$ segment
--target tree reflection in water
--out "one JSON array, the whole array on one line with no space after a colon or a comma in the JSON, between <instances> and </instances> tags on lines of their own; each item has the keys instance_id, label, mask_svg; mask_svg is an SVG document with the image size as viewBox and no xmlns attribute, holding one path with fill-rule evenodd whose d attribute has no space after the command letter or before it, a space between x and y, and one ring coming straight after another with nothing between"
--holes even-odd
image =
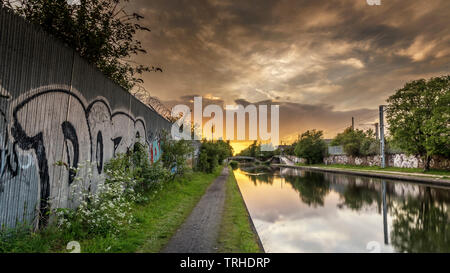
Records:
<instances>
[{"instance_id":1,"label":"tree reflection in water","mask_svg":"<svg viewBox=\"0 0 450 273\"><path fill-rule=\"evenodd\" d=\"M385 184L386 212L389 218L381 218L385 228L385 243L390 243L397 252L450 252L450 220L448 207L450 203L450 188L438 188L397 181L382 182L380 179L331 173L303 171L292 171L283 169L281 174L280 170L275 171L262 167L247 170L247 177L256 185L263 183L272 185L275 177L283 179L297 192L302 202L313 208L324 207L328 195L331 191L337 193L341 202L337 205L338 209L382 214L382 185Z\"/></svg>"},{"instance_id":2,"label":"tree reflection in water","mask_svg":"<svg viewBox=\"0 0 450 273\"><path fill-rule=\"evenodd\" d=\"M377 204L378 212L381 212L381 199L379 185L372 183L368 181L363 181L357 182L357 177L353 177L349 176L351 177L347 177L347 184L343 192L340 193L341 199L343 200L343 204L338 205L341 209L345 205L348 209L359 211L365 206L371 206L375 201Z\"/></svg>"},{"instance_id":3,"label":"tree reflection in water","mask_svg":"<svg viewBox=\"0 0 450 273\"><path fill-rule=\"evenodd\" d=\"M398 252L450 252L450 241L449 214L447 207L448 204L444 203L441 198L434 198L440 195L436 190L429 187L420 187L420 198L415 198L409 197L394 205L392 210L393 224L392 222L391 242Z\"/></svg>"},{"instance_id":4,"label":"tree reflection in water","mask_svg":"<svg viewBox=\"0 0 450 273\"><path fill-rule=\"evenodd\" d=\"M286 176L285 181L291 184L294 189L298 192L302 201L307 205L315 207L324 205L324 201L325 197L330 191L330 182L324 178L324 174L317 172L306 172L301 176Z\"/></svg>"},{"instance_id":5,"label":"tree reflection in water","mask_svg":"<svg viewBox=\"0 0 450 273\"><path fill-rule=\"evenodd\" d=\"M249 165L240 165L240 168L249 179L257 186L257 182L272 185L273 183L274 176L270 167L264 165L256 166L252 164L247 164Z\"/></svg>"}]
</instances>

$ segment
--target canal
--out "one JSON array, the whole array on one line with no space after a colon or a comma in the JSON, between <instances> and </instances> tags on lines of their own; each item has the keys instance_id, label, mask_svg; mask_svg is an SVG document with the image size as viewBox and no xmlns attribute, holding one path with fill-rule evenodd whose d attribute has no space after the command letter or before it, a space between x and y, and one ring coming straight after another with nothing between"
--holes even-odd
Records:
<instances>
[{"instance_id":1,"label":"canal","mask_svg":"<svg viewBox=\"0 0 450 273\"><path fill-rule=\"evenodd\" d=\"M450 252L450 231L449 220L450 188L440 187L374 178L315 171L308 171L290 168L275 168L263 167L258 169L242 167L233 171L253 221L266 252L430 252Z\"/></svg>"}]
</instances>

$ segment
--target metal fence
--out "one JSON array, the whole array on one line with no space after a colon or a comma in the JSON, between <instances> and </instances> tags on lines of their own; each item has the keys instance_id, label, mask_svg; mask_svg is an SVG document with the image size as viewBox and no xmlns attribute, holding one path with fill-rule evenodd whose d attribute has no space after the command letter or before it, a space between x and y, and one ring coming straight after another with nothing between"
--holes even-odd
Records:
<instances>
[{"instance_id":1,"label":"metal fence","mask_svg":"<svg viewBox=\"0 0 450 273\"><path fill-rule=\"evenodd\" d=\"M328 146L328 154L331 155L344 155L345 153L343 149L343 146Z\"/></svg>"},{"instance_id":2,"label":"metal fence","mask_svg":"<svg viewBox=\"0 0 450 273\"><path fill-rule=\"evenodd\" d=\"M77 53L45 33L39 27L28 24L21 18L12 14L8 11L0 8L0 226L5 227L14 227L18 223L36 224L37 214L45 215L50 208L77 207L77 202L72 199L72 191L75 184L84 189L95 191L97 183L102 175L105 163L116 154L123 152L137 141L148 144L151 160L156 161L160 155L159 134L164 129L170 131L170 123L165 119L108 79L98 70L84 61ZM85 171L75 173L57 162L65 162L69 167L76 168L89 161L94 163L93 177L88 179ZM76 177L82 178L79 183Z\"/></svg>"}]
</instances>

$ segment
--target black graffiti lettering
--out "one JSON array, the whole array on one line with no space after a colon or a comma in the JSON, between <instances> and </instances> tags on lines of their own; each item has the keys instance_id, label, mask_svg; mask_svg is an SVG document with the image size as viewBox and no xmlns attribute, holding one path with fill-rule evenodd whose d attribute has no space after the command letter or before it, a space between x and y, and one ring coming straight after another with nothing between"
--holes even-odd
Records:
<instances>
[{"instance_id":1,"label":"black graffiti lettering","mask_svg":"<svg viewBox=\"0 0 450 273\"><path fill-rule=\"evenodd\" d=\"M18 120L18 112L30 101L39 95L35 95L26 99L17 105L13 110L13 124L11 128L11 133L17 144L21 149L26 150L34 149L38 163L40 186L39 227L43 227L47 225L49 217L48 213L50 208L49 202L50 192L50 182L48 162L42 132L39 133L34 136L29 137Z\"/></svg>"},{"instance_id":2,"label":"black graffiti lettering","mask_svg":"<svg viewBox=\"0 0 450 273\"><path fill-rule=\"evenodd\" d=\"M69 169L69 177L68 181L69 185L73 182L76 175L76 172L72 169L73 168L77 168L78 167L79 159L79 145L78 138L74 126L69 122L66 121L61 124L62 130L64 137L64 141L66 146L66 150L68 158L68 165L72 168ZM71 162L71 160L68 142L70 142L72 147L73 153L73 162Z\"/></svg>"},{"instance_id":3,"label":"black graffiti lettering","mask_svg":"<svg viewBox=\"0 0 450 273\"><path fill-rule=\"evenodd\" d=\"M11 150L8 149L9 141L9 136L5 128L5 133L3 134L4 138L4 142L2 144L3 149L0 149L0 178L2 178L0 182L0 192L4 191L3 190L3 179L7 171L11 174L11 178L16 177L19 171L19 166L17 153L15 148L17 143L14 143ZM4 112L0 110L0 114L4 121L6 127L7 121ZM15 169L14 166L12 166L15 165Z\"/></svg>"},{"instance_id":4,"label":"black graffiti lettering","mask_svg":"<svg viewBox=\"0 0 450 273\"><path fill-rule=\"evenodd\" d=\"M122 137L117 137L112 139L110 140L112 140L114 145L113 150L113 156L116 156L116 152L119 145L122 140Z\"/></svg>"},{"instance_id":5,"label":"black graffiti lettering","mask_svg":"<svg viewBox=\"0 0 450 273\"><path fill-rule=\"evenodd\" d=\"M12 119L10 126L11 137L6 128L8 123L4 112L0 113L5 128L2 128L3 137L0 144L0 192L5 187L4 180L8 171L8 178L18 176L21 168L18 153L19 149L33 152L37 162L30 163L37 167L39 178L40 199L39 208L40 219L39 227L45 226L48 222L48 213L50 209L50 203L52 179L60 179L54 174L57 167L53 161L64 160L57 157L62 153L55 153L55 149L65 149L67 156L68 166L76 169L81 161L95 159L97 166L97 174L102 173L105 160L109 160L111 156L116 156L117 152L122 152L125 145L132 147L135 141L142 139L148 144L153 143L155 139L150 140L149 135L156 136L156 130L147 130L143 119L133 117L128 113L120 111L112 112L106 100L96 99L87 105L82 96L63 89L50 89L43 91L35 92L10 108ZM50 123L35 123L39 124L51 124L52 128L24 127L28 106L31 101L45 99L46 94L53 94L64 102L66 94L71 99L70 108L75 112L60 124L54 120ZM68 186L75 182L76 173L73 169L68 170ZM61 140L61 132L63 137L63 142L46 147L56 139ZM134 134L130 134L130 126L135 130ZM53 130L56 126L60 126L60 130ZM60 174L67 175L67 171Z\"/></svg>"},{"instance_id":6,"label":"black graffiti lettering","mask_svg":"<svg viewBox=\"0 0 450 273\"><path fill-rule=\"evenodd\" d=\"M48 171L48 165L45 148L43 142L43 135L44 134L40 133L32 137L28 137L22 127L18 122L16 117L17 113L15 110L14 115L14 124L11 130L13 137L17 140L18 145L21 149L25 150L34 149L38 162L39 173L40 183L40 209L39 207L40 216L39 227L44 227L48 222L49 203L50 191L50 181Z\"/></svg>"},{"instance_id":7,"label":"black graffiti lettering","mask_svg":"<svg viewBox=\"0 0 450 273\"><path fill-rule=\"evenodd\" d=\"M96 155L97 168L98 174L100 174L102 173L103 165L103 139L101 131L99 131L97 135Z\"/></svg>"},{"instance_id":8,"label":"black graffiti lettering","mask_svg":"<svg viewBox=\"0 0 450 273\"><path fill-rule=\"evenodd\" d=\"M12 177L16 177L18 174L20 168L18 160L18 156L16 150L17 143L16 141L13 145L12 153L8 154L7 159L7 163L9 172L11 173ZM15 166L15 167L13 166L14 164Z\"/></svg>"},{"instance_id":9,"label":"black graffiti lettering","mask_svg":"<svg viewBox=\"0 0 450 273\"><path fill-rule=\"evenodd\" d=\"M1 169L0 177L3 178L6 174L6 172L10 173L12 178L17 176L19 172L19 166L18 157L16 152L14 148L13 147L12 152L6 148L4 149L0 149L0 161L1 166L0 171ZM16 143L12 145L15 147Z\"/></svg>"}]
</instances>

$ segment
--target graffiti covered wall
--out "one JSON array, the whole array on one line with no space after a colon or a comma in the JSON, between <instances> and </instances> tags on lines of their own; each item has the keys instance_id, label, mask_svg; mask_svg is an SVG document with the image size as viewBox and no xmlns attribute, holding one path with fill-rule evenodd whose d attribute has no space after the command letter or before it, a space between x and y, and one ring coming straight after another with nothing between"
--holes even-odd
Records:
<instances>
[{"instance_id":1,"label":"graffiti covered wall","mask_svg":"<svg viewBox=\"0 0 450 273\"><path fill-rule=\"evenodd\" d=\"M347 164L351 165L374 166L381 166L381 159L380 155L366 156L358 157L343 155L330 155L324 159L324 164ZM413 155L399 154L386 154L386 166L405 168L423 168L425 164L422 158ZM434 156L430 163L430 168L434 169L449 170L450 168L450 160L443 157Z\"/></svg>"},{"instance_id":2,"label":"graffiti covered wall","mask_svg":"<svg viewBox=\"0 0 450 273\"><path fill-rule=\"evenodd\" d=\"M81 59L75 52L44 33L38 28L28 24L20 18L0 9L0 227L13 227L20 223L37 224L38 215L46 215L49 208L72 207L78 206L71 196L75 181L80 181L82 189L95 191L98 179L103 173L105 163L117 153L123 153L137 141L147 144L150 150L150 160L154 163L160 156L159 134L164 130L170 131L170 123L127 92L103 76L98 70ZM90 179L75 179L79 177L86 178L86 171L75 172L70 169L79 167L88 162L93 162L94 170ZM57 162L64 162L67 166L62 166Z\"/></svg>"}]
</instances>

